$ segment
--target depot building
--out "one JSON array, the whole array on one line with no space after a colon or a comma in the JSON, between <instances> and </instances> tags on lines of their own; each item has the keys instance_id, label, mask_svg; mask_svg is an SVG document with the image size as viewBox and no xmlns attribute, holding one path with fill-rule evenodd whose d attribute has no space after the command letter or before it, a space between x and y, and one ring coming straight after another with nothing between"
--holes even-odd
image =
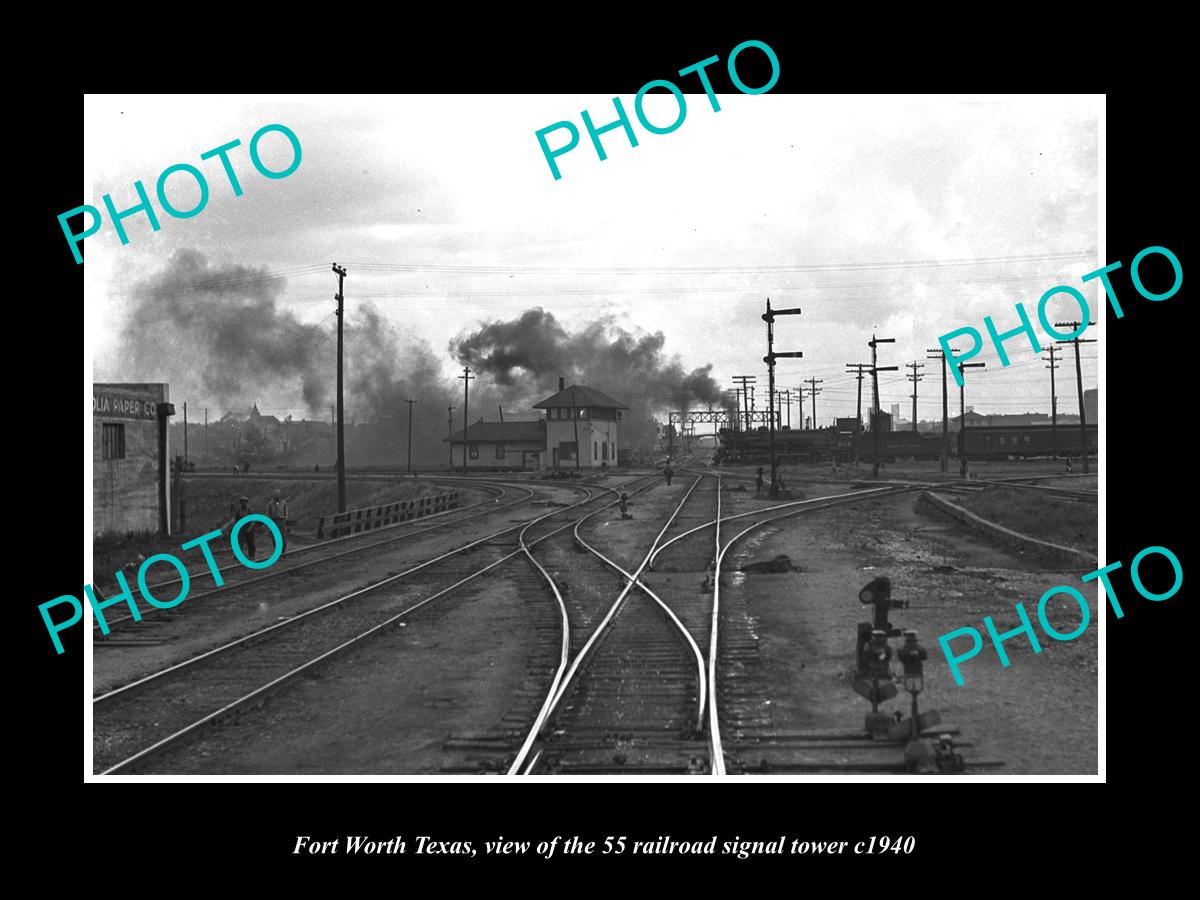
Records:
<instances>
[{"instance_id":1,"label":"depot building","mask_svg":"<svg viewBox=\"0 0 1200 900\"><path fill-rule=\"evenodd\" d=\"M608 467L616 464L620 421L625 405L593 388L579 385L568 386L559 378L559 392L533 405L534 409L546 411L544 418L501 422L480 420L444 439L450 443L455 467L480 470L527 470Z\"/></svg>"},{"instance_id":2,"label":"depot building","mask_svg":"<svg viewBox=\"0 0 1200 900\"><path fill-rule=\"evenodd\" d=\"M93 384L93 537L144 532L170 533L169 517L170 501L168 418L175 413L169 401L168 385L160 383L110 384Z\"/></svg>"}]
</instances>

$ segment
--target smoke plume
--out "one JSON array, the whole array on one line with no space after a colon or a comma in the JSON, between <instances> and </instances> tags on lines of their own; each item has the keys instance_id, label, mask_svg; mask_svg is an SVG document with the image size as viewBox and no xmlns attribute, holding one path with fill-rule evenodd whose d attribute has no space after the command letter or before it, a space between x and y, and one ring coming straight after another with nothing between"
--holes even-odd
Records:
<instances>
[{"instance_id":1,"label":"smoke plume","mask_svg":"<svg viewBox=\"0 0 1200 900\"><path fill-rule=\"evenodd\" d=\"M569 383L587 384L630 407L623 421L621 444L625 446L647 445L653 434L652 418L664 419L667 408L674 410L725 405L720 388L711 374L712 364L687 371L677 358L666 354L664 334L629 330L616 324L612 317L604 317L571 332L548 311L534 307L513 320L492 322L451 342L451 351L461 363L469 365L479 374L481 386L487 382L508 403L525 410L536 401L556 392L560 375Z\"/></svg>"},{"instance_id":2,"label":"smoke plume","mask_svg":"<svg viewBox=\"0 0 1200 900\"><path fill-rule=\"evenodd\" d=\"M244 403L285 381L297 385L307 407L316 411L323 406L329 391L329 370L323 359L325 335L277 308L276 301L286 282L263 269L235 265L213 266L198 251L180 250L157 272L135 285L131 293L134 299L119 345L121 368L126 378L168 382L177 390L200 392L206 399L231 406Z\"/></svg>"}]
</instances>

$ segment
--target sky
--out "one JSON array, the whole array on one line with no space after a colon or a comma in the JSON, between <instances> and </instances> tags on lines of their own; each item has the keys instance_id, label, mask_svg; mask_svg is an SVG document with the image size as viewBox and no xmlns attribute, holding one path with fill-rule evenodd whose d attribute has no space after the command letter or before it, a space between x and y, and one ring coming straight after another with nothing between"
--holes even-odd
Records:
<instances>
[{"instance_id":1,"label":"sky","mask_svg":"<svg viewBox=\"0 0 1200 900\"><path fill-rule=\"evenodd\" d=\"M160 172L178 162L200 167L210 187L208 205L191 219L161 217L155 233L140 214L126 220L130 244L121 246L110 222L85 242L86 328L96 381L169 381L172 400L219 409L252 404L278 416L327 418L322 373L333 379L335 261L346 267L347 356L366 357L371 328L373 365L425 370L403 386L411 393L435 382L453 391L462 366L454 342L540 307L565 335L660 337L662 371L687 373L706 366L722 388L737 374L753 374L766 392L764 303L803 312L776 322L776 351L803 351L804 358L778 361L779 388L819 378L818 422L854 413L856 383L845 364L870 361L871 333L896 340L880 348L880 366L922 362L918 417L941 417L940 372L927 353L939 336L992 315L1001 331L1018 325L1014 304L1023 302L1036 323L1037 299L1056 284L1075 285L1098 312L1096 281L1084 288L1080 276L1100 267L1098 173L1102 99L1093 97L1012 98L866 97L720 93L717 113L702 94L687 94L687 116L676 132L654 136L632 120L640 145L632 148L620 128L602 136L608 159L599 161L580 120L585 109L598 125L615 119L611 95L272 97L87 96L85 100L85 201L98 206L108 192L119 210L137 203L132 183L140 178L151 195ZM986 413L1049 411L1049 372L1022 336L1006 343L1013 364L1004 369L989 344L978 357L988 368L967 373L966 404ZM287 125L300 139L303 159L294 174L274 181L257 174L246 153L251 134L271 122ZM563 119L577 124L582 143L557 159L563 178L553 179L534 132ZM909 416L911 387L903 371L880 374L881 406ZM217 159L202 162L199 154L235 139L243 143L230 154L245 194L235 197ZM678 113L670 94L650 94L644 107L651 122L669 123ZM260 145L266 165L282 169L291 158L286 140L273 133ZM1059 370L1060 412L1076 413L1072 358ZM167 185L173 203L187 209L199 196L185 173ZM1082 346L1084 387L1097 385L1097 344ZM1060 298L1050 304L1050 321L1079 317L1075 304ZM364 398L347 395L350 416L367 414ZM602 391L607 386L583 372L574 375ZM957 414L958 394L951 380L951 415ZM290 365L298 353L313 365Z\"/></svg>"}]
</instances>

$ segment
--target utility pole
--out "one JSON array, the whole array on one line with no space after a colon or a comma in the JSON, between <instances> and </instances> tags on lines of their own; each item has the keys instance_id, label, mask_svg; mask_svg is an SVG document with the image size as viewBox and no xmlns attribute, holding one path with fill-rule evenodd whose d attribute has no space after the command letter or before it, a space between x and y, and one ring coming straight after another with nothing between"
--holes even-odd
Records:
<instances>
[{"instance_id":1,"label":"utility pole","mask_svg":"<svg viewBox=\"0 0 1200 900\"><path fill-rule=\"evenodd\" d=\"M413 399L408 399L404 401L408 404L408 454L408 464L407 468L408 474L412 474L411 458L412 436L413 414L413 405L416 401Z\"/></svg>"},{"instance_id":2,"label":"utility pole","mask_svg":"<svg viewBox=\"0 0 1200 900\"><path fill-rule=\"evenodd\" d=\"M448 438L452 436L453 419L452 412L456 408L449 404L447 408L448 414ZM449 443L449 461L450 471L453 472L453 450L452 443Z\"/></svg>"},{"instance_id":3,"label":"utility pole","mask_svg":"<svg viewBox=\"0 0 1200 900\"><path fill-rule=\"evenodd\" d=\"M913 382L913 390L912 399L913 403L912 420L912 430L915 434L918 430L917 423L917 383L925 376L917 373L917 368L923 368L925 364L920 364L915 361L906 365L905 368L912 369L912 374L906 375L907 379Z\"/></svg>"},{"instance_id":4,"label":"utility pole","mask_svg":"<svg viewBox=\"0 0 1200 900\"><path fill-rule=\"evenodd\" d=\"M778 499L777 466L774 437L775 429L774 388L775 376L775 360L782 357L797 358L803 357L803 352L797 351L776 353L773 349L773 326L776 315L800 315L800 308L781 310L772 310L769 298L766 300L766 311L761 318L767 325L768 354L762 359L768 366L769 385L768 390L768 414L771 479L769 493L771 499Z\"/></svg>"},{"instance_id":5,"label":"utility pole","mask_svg":"<svg viewBox=\"0 0 1200 900\"><path fill-rule=\"evenodd\" d=\"M1056 341L1057 344L1071 343L1075 344L1075 354L1080 424L1080 442L1084 475L1089 473L1088 447L1080 355L1079 344L1097 342L1093 339L1083 339L1077 335L1074 339ZM1073 332L1081 328L1081 321L1072 322L1055 322L1055 328L1065 327L1070 328ZM1087 326L1092 326L1096 323L1088 321Z\"/></svg>"},{"instance_id":6,"label":"utility pole","mask_svg":"<svg viewBox=\"0 0 1200 900\"><path fill-rule=\"evenodd\" d=\"M790 389L786 389L782 392L783 396L783 402L786 406L787 412L787 428L791 431L791 420L790 416L792 403L792 397Z\"/></svg>"},{"instance_id":7,"label":"utility pole","mask_svg":"<svg viewBox=\"0 0 1200 900\"><path fill-rule=\"evenodd\" d=\"M208 441L208 411L206 406L204 409L204 453L206 464L208 461L209 448Z\"/></svg>"},{"instance_id":8,"label":"utility pole","mask_svg":"<svg viewBox=\"0 0 1200 900\"><path fill-rule=\"evenodd\" d=\"M475 378L470 373L469 366L464 366L464 374L457 377L464 381L464 411L463 420L464 424L463 445L463 469L464 475L467 471L468 447L467 435L468 423L469 381Z\"/></svg>"},{"instance_id":9,"label":"utility pole","mask_svg":"<svg viewBox=\"0 0 1200 900\"><path fill-rule=\"evenodd\" d=\"M332 269L338 278L338 291L335 297L337 304L337 415L336 422L338 513L346 511L345 459L344 428L343 349L344 314L344 279L347 273L345 268L334 263Z\"/></svg>"},{"instance_id":10,"label":"utility pole","mask_svg":"<svg viewBox=\"0 0 1200 900\"><path fill-rule=\"evenodd\" d=\"M984 368L986 363L965 363L959 362L958 367L960 378L960 429L959 433L960 455L960 474L965 479L968 474L968 458L966 438L965 407L965 368Z\"/></svg>"},{"instance_id":11,"label":"utility pole","mask_svg":"<svg viewBox=\"0 0 1200 900\"><path fill-rule=\"evenodd\" d=\"M575 447L576 445L575 455L576 469L579 470L581 463L581 448L579 444L579 436L578 423L579 419L576 404L576 394L573 389L571 393L572 405L572 417L574 425Z\"/></svg>"},{"instance_id":12,"label":"utility pole","mask_svg":"<svg viewBox=\"0 0 1200 900\"><path fill-rule=\"evenodd\" d=\"M940 349L927 349L928 359L939 359L942 363L942 383L943 417L942 427L943 435L943 450L940 462L940 471L945 474L948 470L948 462L950 451L950 446L948 430L948 400L947 377L948 366L945 352ZM951 355L956 355L959 351L955 348L950 348Z\"/></svg>"},{"instance_id":13,"label":"utility pole","mask_svg":"<svg viewBox=\"0 0 1200 900\"><path fill-rule=\"evenodd\" d=\"M815 385L823 383L823 379L810 378L806 380L810 387L809 393L812 403L812 422L813 430L817 430L819 426L816 414L816 404L815 406L816 396L822 391Z\"/></svg>"},{"instance_id":14,"label":"utility pole","mask_svg":"<svg viewBox=\"0 0 1200 900\"><path fill-rule=\"evenodd\" d=\"M751 385L756 382L756 376L750 375L736 375L731 379L740 385L742 401L741 407L745 415L745 429L748 433L751 429L751 407L749 390Z\"/></svg>"},{"instance_id":15,"label":"utility pole","mask_svg":"<svg viewBox=\"0 0 1200 900\"><path fill-rule=\"evenodd\" d=\"M868 371L872 367L868 364L862 363L851 363L846 365L848 374L855 374L857 381L857 424L854 439L854 462L856 466L859 462L859 446L863 429L862 420L862 386L864 375L864 371Z\"/></svg>"},{"instance_id":16,"label":"utility pole","mask_svg":"<svg viewBox=\"0 0 1200 900\"><path fill-rule=\"evenodd\" d=\"M184 400L183 407L184 435L184 463L186 464L189 458L188 449L188 423L187 402Z\"/></svg>"},{"instance_id":17,"label":"utility pole","mask_svg":"<svg viewBox=\"0 0 1200 900\"><path fill-rule=\"evenodd\" d=\"M1052 411L1052 450L1054 459L1057 461L1058 457L1057 446L1057 410L1055 376L1055 370L1059 367L1060 363L1056 361L1056 353L1062 352L1057 346L1052 345L1047 349L1050 355L1047 367L1051 373Z\"/></svg>"},{"instance_id":18,"label":"utility pole","mask_svg":"<svg viewBox=\"0 0 1200 900\"><path fill-rule=\"evenodd\" d=\"M873 476L878 478L880 466L880 443L879 439L880 423L880 413L878 383L878 371L898 371L898 366L881 367L877 366L877 345L883 343L895 343L895 339L877 339L874 334L869 344L872 351L872 359L871 372L873 385L874 407L874 412L872 429L874 433L874 453Z\"/></svg>"}]
</instances>

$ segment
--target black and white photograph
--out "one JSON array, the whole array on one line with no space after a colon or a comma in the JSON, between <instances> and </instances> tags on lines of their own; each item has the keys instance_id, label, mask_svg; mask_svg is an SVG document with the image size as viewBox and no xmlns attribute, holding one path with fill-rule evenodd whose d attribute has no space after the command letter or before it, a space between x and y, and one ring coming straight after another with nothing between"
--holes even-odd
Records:
<instances>
[{"instance_id":1,"label":"black and white photograph","mask_svg":"<svg viewBox=\"0 0 1200 900\"><path fill-rule=\"evenodd\" d=\"M82 268L91 415L85 418L86 591L42 606L47 647L84 632L86 781L487 779L915 781L1104 780L1102 585L1106 414L1103 334L1114 291L1127 309L1170 294L1179 259L1160 246L1106 274L1104 95L802 94L774 90L781 61L765 41L711 48L718 60L664 58L642 92L306 95L85 94L83 205L61 216L63 263ZM1174 555L1138 559L1148 590L1167 594Z\"/></svg>"}]
</instances>

